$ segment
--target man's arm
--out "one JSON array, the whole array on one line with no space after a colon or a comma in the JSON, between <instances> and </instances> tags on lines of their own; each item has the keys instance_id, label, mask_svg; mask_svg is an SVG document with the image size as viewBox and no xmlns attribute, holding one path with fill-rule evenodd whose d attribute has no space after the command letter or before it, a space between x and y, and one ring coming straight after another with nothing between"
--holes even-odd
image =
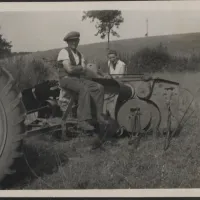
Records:
<instances>
[{"instance_id":1,"label":"man's arm","mask_svg":"<svg viewBox=\"0 0 200 200\"><path fill-rule=\"evenodd\" d=\"M70 64L70 62L68 59L63 61L63 66L66 71L70 74L79 74L77 75L82 74L83 74L85 70L84 69L81 65L74 66Z\"/></svg>"},{"instance_id":2,"label":"man's arm","mask_svg":"<svg viewBox=\"0 0 200 200\"><path fill-rule=\"evenodd\" d=\"M120 71L120 75L121 73L122 75L126 74L126 66L127 65L123 64Z\"/></svg>"},{"instance_id":3,"label":"man's arm","mask_svg":"<svg viewBox=\"0 0 200 200\"><path fill-rule=\"evenodd\" d=\"M82 53L81 54L81 65L85 70L86 68L86 62L84 57Z\"/></svg>"},{"instance_id":4,"label":"man's arm","mask_svg":"<svg viewBox=\"0 0 200 200\"><path fill-rule=\"evenodd\" d=\"M77 66L72 66L70 62L68 52L64 49L62 49L59 53L57 60L57 61L62 63L63 64L63 68L70 74L79 74L84 72L82 71L84 71L82 66L81 65Z\"/></svg>"},{"instance_id":5,"label":"man's arm","mask_svg":"<svg viewBox=\"0 0 200 200\"><path fill-rule=\"evenodd\" d=\"M104 73L101 69L98 69L98 72L97 72L99 76L99 78L103 78L101 77L106 78L112 78L112 77L109 73L108 71L108 73Z\"/></svg>"}]
</instances>

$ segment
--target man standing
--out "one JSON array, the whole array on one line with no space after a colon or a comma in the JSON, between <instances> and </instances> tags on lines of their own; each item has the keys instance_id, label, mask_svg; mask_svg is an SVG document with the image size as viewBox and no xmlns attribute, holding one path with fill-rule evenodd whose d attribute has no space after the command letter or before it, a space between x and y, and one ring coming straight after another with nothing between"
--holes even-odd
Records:
<instances>
[{"instance_id":1,"label":"man standing","mask_svg":"<svg viewBox=\"0 0 200 200\"><path fill-rule=\"evenodd\" d=\"M110 50L108 53L108 62L109 74L114 78L118 77L122 77L125 73L126 75L126 64L118 58L117 53L115 50Z\"/></svg>"},{"instance_id":2,"label":"man standing","mask_svg":"<svg viewBox=\"0 0 200 200\"><path fill-rule=\"evenodd\" d=\"M71 90L79 95L78 102L77 116L79 123L79 128L80 128L86 131L91 131L95 128L89 123L92 118L91 101L92 100L94 101L96 109L97 117L98 122L103 122L103 118L102 115L103 111L104 95L104 90L103 86L95 82L88 80L84 78L84 74L86 70L86 67L84 57L77 49L80 39L80 32L73 31L65 35L64 40L69 46L60 51L57 59L60 65L59 70L60 87L65 90Z\"/></svg>"}]
</instances>

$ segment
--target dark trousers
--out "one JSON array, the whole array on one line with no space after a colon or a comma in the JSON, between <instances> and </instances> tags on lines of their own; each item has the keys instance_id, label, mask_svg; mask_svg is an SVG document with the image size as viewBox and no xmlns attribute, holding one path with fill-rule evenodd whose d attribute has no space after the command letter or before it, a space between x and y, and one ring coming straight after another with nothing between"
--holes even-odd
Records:
<instances>
[{"instance_id":1,"label":"dark trousers","mask_svg":"<svg viewBox=\"0 0 200 200\"><path fill-rule=\"evenodd\" d=\"M79 121L83 121L92 119L92 104L91 100L95 101L94 102L96 113L97 120L99 120L102 113L103 113L104 95L104 87L101 85L97 83L83 78L71 77L65 77L60 80L60 87L67 90L71 90L79 94L78 102L78 106L77 115Z\"/></svg>"}]
</instances>

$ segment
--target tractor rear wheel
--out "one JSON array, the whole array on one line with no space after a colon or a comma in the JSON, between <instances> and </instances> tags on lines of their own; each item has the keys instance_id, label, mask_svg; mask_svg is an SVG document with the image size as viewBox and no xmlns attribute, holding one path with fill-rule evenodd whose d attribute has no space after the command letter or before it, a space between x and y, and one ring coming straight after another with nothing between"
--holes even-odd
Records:
<instances>
[{"instance_id":1,"label":"tractor rear wheel","mask_svg":"<svg viewBox=\"0 0 200 200\"><path fill-rule=\"evenodd\" d=\"M14 80L11 75L8 71L1 67L0 70L0 181L1 183L6 176L15 172L15 163L16 159L20 157L23 154L20 152L22 149L22 141L25 131L25 127L24 123L25 117L25 109L24 105L21 100L21 94L16 85Z\"/></svg>"}]
</instances>

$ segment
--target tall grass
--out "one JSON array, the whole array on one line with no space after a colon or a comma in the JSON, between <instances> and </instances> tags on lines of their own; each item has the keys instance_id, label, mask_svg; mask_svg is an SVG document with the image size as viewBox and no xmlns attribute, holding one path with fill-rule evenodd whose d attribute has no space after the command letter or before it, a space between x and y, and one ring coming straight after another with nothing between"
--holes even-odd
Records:
<instances>
[{"instance_id":1,"label":"tall grass","mask_svg":"<svg viewBox=\"0 0 200 200\"><path fill-rule=\"evenodd\" d=\"M18 84L20 89L22 90L28 88L45 81L49 79L56 78L56 73L51 64L43 61L42 59L34 59L31 55L29 56L23 56L19 55L21 56L15 56L0 60L0 66L7 68L11 73Z\"/></svg>"},{"instance_id":2,"label":"tall grass","mask_svg":"<svg viewBox=\"0 0 200 200\"><path fill-rule=\"evenodd\" d=\"M127 72L132 74L135 73L145 73L166 72L164 71L173 72L178 72L187 71L195 72L200 71L200 53L198 52L192 52L191 54L183 55L171 55L167 48L160 43L161 44L153 48L150 48L146 47L135 53L128 54L126 53L119 53L119 59L125 62L127 66ZM98 63L101 67L103 71L107 71L107 61L97 61Z\"/></svg>"}]
</instances>

